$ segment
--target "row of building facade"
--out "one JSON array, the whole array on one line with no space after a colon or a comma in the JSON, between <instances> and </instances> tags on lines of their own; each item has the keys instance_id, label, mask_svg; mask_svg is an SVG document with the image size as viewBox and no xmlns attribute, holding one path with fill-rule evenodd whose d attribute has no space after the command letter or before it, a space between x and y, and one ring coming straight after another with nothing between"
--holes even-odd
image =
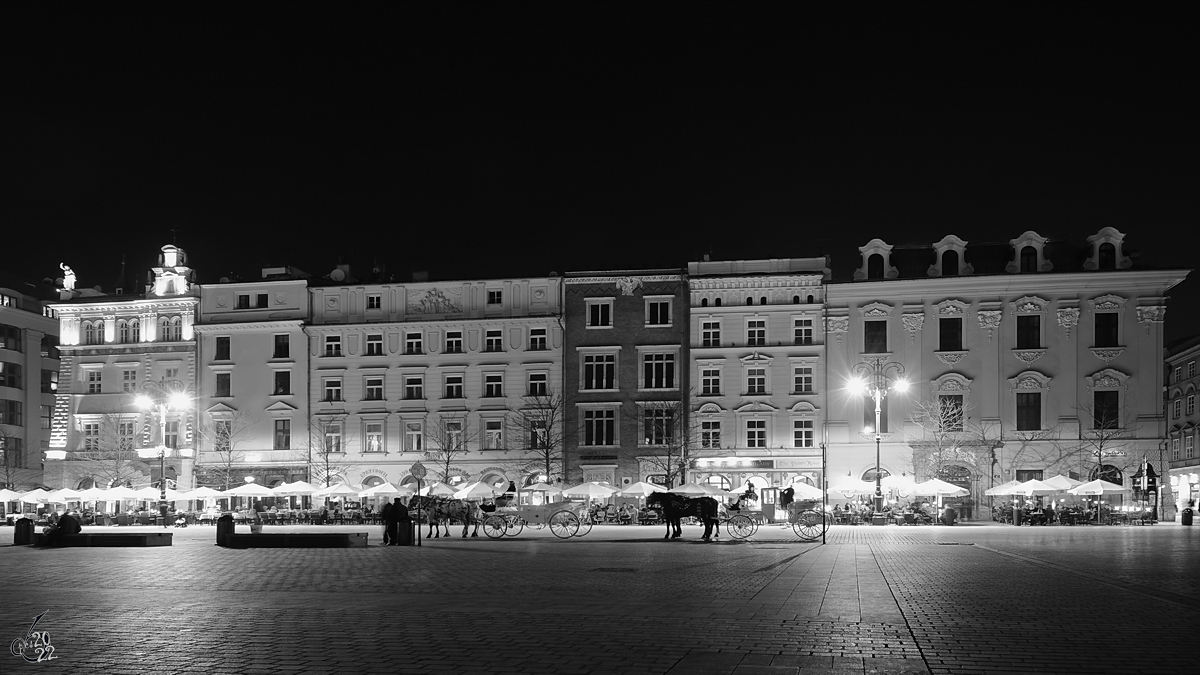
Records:
<instances>
[{"instance_id":1,"label":"row of building facade","mask_svg":"<svg viewBox=\"0 0 1200 675\"><path fill-rule=\"evenodd\" d=\"M952 235L931 246L894 247L876 239L861 248L861 264L839 280L828 257L694 262L685 269L599 271L516 279L358 283L344 266L319 279L289 268L264 269L260 280L198 285L183 250L166 245L144 293L134 297L80 291L66 278L60 296L24 333L25 369L58 372L40 393L26 392L24 408L41 410L47 431L42 482L51 488L158 481L161 449L167 481L223 488L250 479L269 485L284 481L411 482L410 467L418 460L447 482L677 482L683 478L725 487L874 478L877 460L882 472L948 480L971 490L959 506L987 518L984 490L1003 481L1065 474L1085 479L1099 476L1128 484L1147 463L1170 474L1164 511L1195 494L1195 423L1179 417L1194 414L1194 358L1169 385L1164 379L1163 334L1167 293L1189 271L1138 269L1125 253L1124 235L1108 227L1080 246L1051 242L1030 231L1007 243L970 246ZM883 366L913 386L885 397L877 435L873 400L850 393L849 382L861 364ZM158 416L133 405L148 380L187 393L193 404ZM30 365L32 343L58 332L57 361L44 353Z\"/></svg>"}]
</instances>

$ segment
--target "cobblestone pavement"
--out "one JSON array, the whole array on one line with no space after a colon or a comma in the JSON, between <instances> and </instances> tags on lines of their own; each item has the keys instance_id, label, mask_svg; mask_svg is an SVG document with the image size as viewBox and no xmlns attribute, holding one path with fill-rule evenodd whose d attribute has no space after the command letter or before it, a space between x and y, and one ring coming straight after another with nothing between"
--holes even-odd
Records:
<instances>
[{"instance_id":1,"label":"cobblestone pavement","mask_svg":"<svg viewBox=\"0 0 1200 675\"><path fill-rule=\"evenodd\" d=\"M824 545L801 543L789 530L765 526L751 542L699 543L699 528L685 528L686 541L662 542L659 527L597 527L585 538L559 541L543 530L501 540L438 538L417 547L380 547L378 527L339 528L370 533L374 544L366 549L217 549L213 527L175 528L172 548L37 549L11 546L12 528L0 528L0 644L25 636L35 615L46 612L36 629L48 631L57 659L34 664L0 651L0 673L653 673L688 674L1174 672L1193 668L1188 639L1200 623L1200 590L1188 567L1200 552L1200 531L1168 524L1151 527L1074 528L954 527L834 527ZM336 529L289 527L275 530Z\"/></svg>"}]
</instances>

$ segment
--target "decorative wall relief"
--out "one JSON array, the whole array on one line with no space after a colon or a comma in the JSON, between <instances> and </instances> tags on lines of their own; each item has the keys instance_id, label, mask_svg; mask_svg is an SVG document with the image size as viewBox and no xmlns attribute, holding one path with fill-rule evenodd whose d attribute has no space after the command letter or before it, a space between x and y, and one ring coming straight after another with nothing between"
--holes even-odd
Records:
<instances>
[{"instance_id":1,"label":"decorative wall relief","mask_svg":"<svg viewBox=\"0 0 1200 675\"><path fill-rule=\"evenodd\" d=\"M840 346L843 334L848 331L849 317L825 317L825 332L836 334L837 340Z\"/></svg>"},{"instance_id":2,"label":"decorative wall relief","mask_svg":"<svg viewBox=\"0 0 1200 675\"><path fill-rule=\"evenodd\" d=\"M427 289L407 289L407 312L417 314L455 314L462 313L462 288L429 288Z\"/></svg>"},{"instance_id":3,"label":"decorative wall relief","mask_svg":"<svg viewBox=\"0 0 1200 675\"><path fill-rule=\"evenodd\" d=\"M997 310L979 310L977 314L979 322L981 328L987 330L988 340L991 341L993 337L993 331L998 328L1001 322L1001 311Z\"/></svg>"},{"instance_id":4,"label":"decorative wall relief","mask_svg":"<svg viewBox=\"0 0 1200 675\"><path fill-rule=\"evenodd\" d=\"M923 313L902 314L902 320L904 328L910 333L910 342L915 343L916 332L922 330L925 314Z\"/></svg>"},{"instance_id":5,"label":"decorative wall relief","mask_svg":"<svg viewBox=\"0 0 1200 675\"><path fill-rule=\"evenodd\" d=\"M1166 306L1145 306L1136 308L1138 322L1145 325L1147 334L1149 334L1152 324L1157 323L1161 323L1165 320Z\"/></svg>"},{"instance_id":6,"label":"decorative wall relief","mask_svg":"<svg viewBox=\"0 0 1200 675\"><path fill-rule=\"evenodd\" d=\"M1064 328L1066 337L1069 341L1072 329L1078 325L1080 310L1077 308L1059 308L1057 311L1057 320L1060 327Z\"/></svg>"},{"instance_id":7,"label":"decorative wall relief","mask_svg":"<svg viewBox=\"0 0 1200 675\"><path fill-rule=\"evenodd\" d=\"M616 279L615 283L617 287L624 296L632 296L635 292L643 287L643 283L641 279L637 277L624 277Z\"/></svg>"}]
</instances>

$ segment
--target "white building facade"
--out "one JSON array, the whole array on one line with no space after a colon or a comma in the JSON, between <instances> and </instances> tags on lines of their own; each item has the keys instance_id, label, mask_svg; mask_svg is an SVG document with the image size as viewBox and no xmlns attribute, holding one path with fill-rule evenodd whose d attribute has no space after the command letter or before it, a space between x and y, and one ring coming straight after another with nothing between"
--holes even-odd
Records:
<instances>
[{"instance_id":1,"label":"white building facade","mask_svg":"<svg viewBox=\"0 0 1200 675\"><path fill-rule=\"evenodd\" d=\"M1200 439L1200 410L1198 406L1200 379L1197 364L1200 359L1200 336L1193 336L1173 343L1166 353L1166 408L1168 444L1166 460L1169 468L1165 479L1160 475L1160 487L1163 491L1163 501L1169 517L1190 505L1194 509L1196 500L1200 498Z\"/></svg>"},{"instance_id":2,"label":"white building facade","mask_svg":"<svg viewBox=\"0 0 1200 675\"><path fill-rule=\"evenodd\" d=\"M21 288L13 288L0 285L0 484L7 488L30 490L42 482L42 461L49 446L51 421L59 375L58 322L53 311L41 299Z\"/></svg>"}]
</instances>

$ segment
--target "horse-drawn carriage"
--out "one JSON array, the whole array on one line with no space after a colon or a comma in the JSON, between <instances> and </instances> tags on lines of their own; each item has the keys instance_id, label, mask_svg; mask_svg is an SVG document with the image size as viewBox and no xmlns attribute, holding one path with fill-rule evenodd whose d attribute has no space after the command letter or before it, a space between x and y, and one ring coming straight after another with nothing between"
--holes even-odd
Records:
<instances>
[{"instance_id":1,"label":"horse-drawn carriage","mask_svg":"<svg viewBox=\"0 0 1200 675\"><path fill-rule=\"evenodd\" d=\"M538 505L499 506L483 519L483 530L488 537L496 539L506 536L517 536L527 527L538 530L549 527L554 536L565 539L588 534L592 528L592 520L586 512L586 505L580 502L563 502Z\"/></svg>"},{"instance_id":2,"label":"horse-drawn carriage","mask_svg":"<svg viewBox=\"0 0 1200 675\"><path fill-rule=\"evenodd\" d=\"M787 506L788 521L797 535L803 540L810 541L818 539L829 526L829 516L820 510L820 503L813 500L804 500L791 503Z\"/></svg>"}]
</instances>

